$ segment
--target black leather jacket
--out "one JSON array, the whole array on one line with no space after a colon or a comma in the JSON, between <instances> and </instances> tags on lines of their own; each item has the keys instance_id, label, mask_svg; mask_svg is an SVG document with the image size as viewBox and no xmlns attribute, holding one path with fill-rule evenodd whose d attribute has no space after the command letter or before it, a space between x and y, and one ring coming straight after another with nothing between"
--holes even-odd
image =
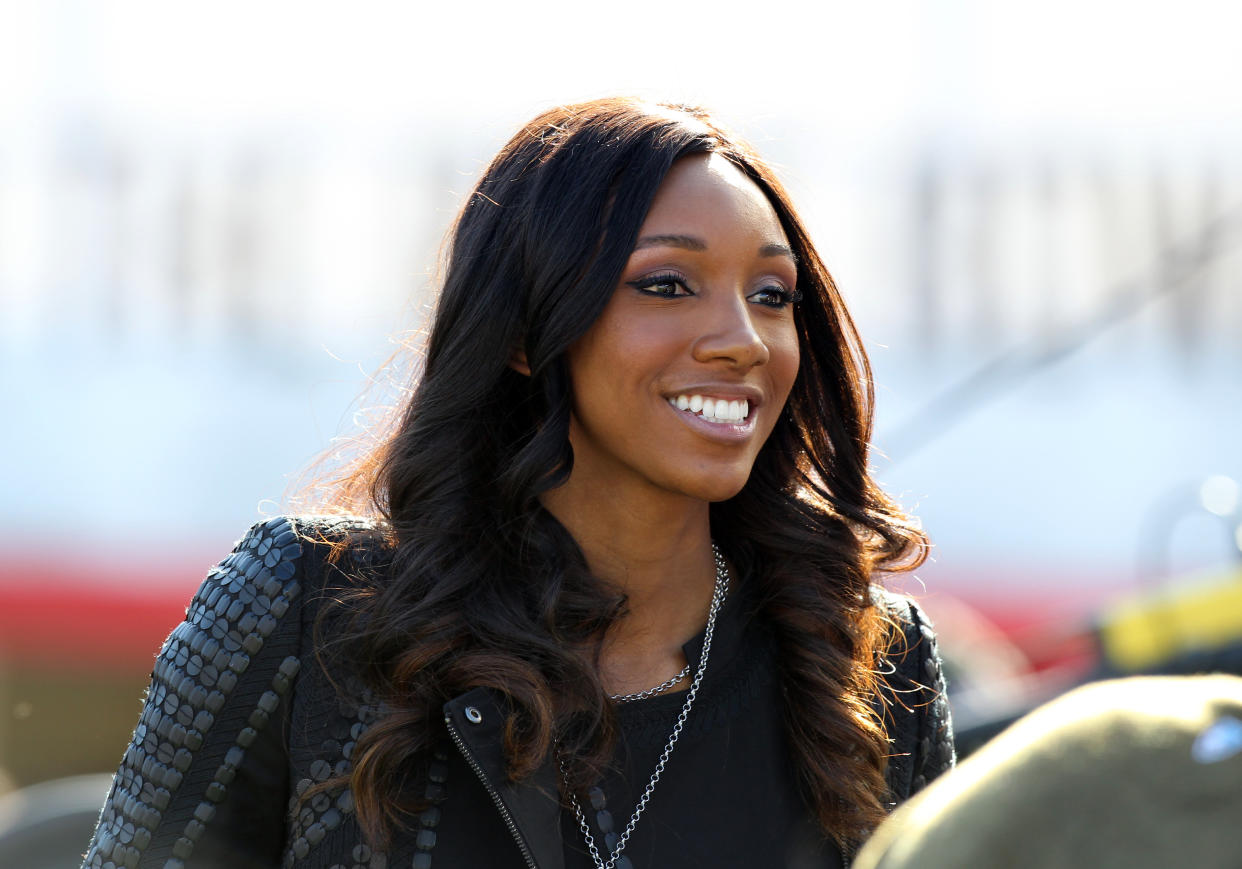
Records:
<instances>
[{"instance_id":1,"label":"black leather jacket","mask_svg":"<svg viewBox=\"0 0 1242 869\"><path fill-rule=\"evenodd\" d=\"M472 690L443 706L449 742L431 758L426 793L434 805L420 815L416 828L397 834L384 854L369 847L358 828L351 790L338 788L302 798L313 785L348 771L357 736L381 715L359 685L336 673L348 690L340 692L309 649L320 604L350 571L375 565L380 547L367 545L368 527L354 520L277 518L255 525L221 564L213 568L159 654L142 715L115 779L83 867L246 868L265 867L397 867L512 866L563 869L564 858L555 769L549 763L531 779L515 785L505 777L501 733L505 717L487 689ZM892 656L884 705L895 750L887 774L894 805L953 764L952 732L933 633L916 604L885 594L880 601L905 628L907 652ZM325 540L345 534L362 542L351 546L345 563L327 565ZM463 811L456 804L465 798L483 803ZM448 798L453 809L440 814L439 806Z\"/></svg>"}]
</instances>

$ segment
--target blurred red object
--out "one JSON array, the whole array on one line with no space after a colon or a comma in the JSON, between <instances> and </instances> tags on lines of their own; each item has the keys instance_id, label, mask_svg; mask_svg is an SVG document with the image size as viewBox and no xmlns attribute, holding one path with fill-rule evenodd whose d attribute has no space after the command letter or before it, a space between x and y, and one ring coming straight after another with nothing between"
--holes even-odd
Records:
<instances>
[{"instance_id":1,"label":"blurred red object","mask_svg":"<svg viewBox=\"0 0 1242 869\"><path fill-rule=\"evenodd\" d=\"M54 562L47 558L21 557L11 553L0 555L0 660L11 666L83 670L149 670L165 637L184 617L186 606L205 573L203 559L183 556L135 562L131 559L84 562L79 554Z\"/></svg>"}]
</instances>

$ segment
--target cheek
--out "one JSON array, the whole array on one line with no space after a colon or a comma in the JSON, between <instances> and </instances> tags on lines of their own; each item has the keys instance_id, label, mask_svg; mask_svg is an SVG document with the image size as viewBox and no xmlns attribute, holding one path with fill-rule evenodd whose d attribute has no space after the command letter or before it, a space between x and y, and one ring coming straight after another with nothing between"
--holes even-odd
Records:
<instances>
[{"instance_id":1,"label":"cheek","mask_svg":"<svg viewBox=\"0 0 1242 869\"><path fill-rule=\"evenodd\" d=\"M684 332L678 330L670 317L660 318L632 318L609 321L601 319L570 355L571 377L576 370L599 384L605 383L618 390L633 386L657 372L665 362L685 344Z\"/></svg>"},{"instance_id":2,"label":"cheek","mask_svg":"<svg viewBox=\"0 0 1242 869\"><path fill-rule=\"evenodd\" d=\"M800 367L800 347L795 328L791 327L783 331L769 346L770 350L769 365L774 384L781 392L782 402L792 388Z\"/></svg>"}]
</instances>

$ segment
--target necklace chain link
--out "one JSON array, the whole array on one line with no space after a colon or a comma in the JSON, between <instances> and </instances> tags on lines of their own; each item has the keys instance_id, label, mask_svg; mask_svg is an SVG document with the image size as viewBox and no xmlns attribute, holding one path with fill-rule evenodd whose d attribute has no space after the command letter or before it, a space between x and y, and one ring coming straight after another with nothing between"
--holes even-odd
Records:
<instances>
[{"instance_id":1,"label":"necklace chain link","mask_svg":"<svg viewBox=\"0 0 1242 869\"><path fill-rule=\"evenodd\" d=\"M615 694L609 695L610 700L619 703L624 703L646 699L660 694L681 682L689 674L690 666L688 662L683 669L669 679L654 687L642 691L626 694Z\"/></svg>"},{"instance_id":2,"label":"necklace chain link","mask_svg":"<svg viewBox=\"0 0 1242 869\"><path fill-rule=\"evenodd\" d=\"M614 869L662 774L687 720L705 673L712 642L717 614L727 594L729 573L725 560L718 546L713 541L712 546L716 569L716 580L705 629L703 646L697 670L675 724L648 783L632 814L626 827L606 861L601 856L577 795L571 791L570 800L586 844L596 869ZM689 668L688 663L686 669L669 681L644 692L612 698L618 702L623 702L653 696L671 687L687 675ZM567 763L562 755L560 762L562 775L567 777Z\"/></svg>"}]
</instances>

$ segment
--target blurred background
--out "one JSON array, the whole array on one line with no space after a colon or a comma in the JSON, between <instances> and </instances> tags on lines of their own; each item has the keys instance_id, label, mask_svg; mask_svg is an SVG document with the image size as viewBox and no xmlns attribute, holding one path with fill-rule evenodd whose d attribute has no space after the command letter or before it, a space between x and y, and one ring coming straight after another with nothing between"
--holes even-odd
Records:
<instances>
[{"instance_id":1,"label":"blurred background","mask_svg":"<svg viewBox=\"0 0 1242 869\"><path fill-rule=\"evenodd\" d=\"M80 798L93 814L107 782L66 789L66 777L114 770L136 719L154 654L204 574L257 517L281 511L289 485L317 454L368 417L370 379L425 320L443 234L480 169L521 122L556 103L621 92L703 104L747 135L780 170L857 318L873 362L878 400L875 473L922 520L936 544L931 562L896 584L919 597L941 630L963 750L1038 701L1102 673L1239 667L1241 638L1242 285L1242 7L1228 2L919 2L798 4L776 0L751 9L668 5L325 3L0 0L0 795L0 833Z\"/></svg>"}]
</instances>

